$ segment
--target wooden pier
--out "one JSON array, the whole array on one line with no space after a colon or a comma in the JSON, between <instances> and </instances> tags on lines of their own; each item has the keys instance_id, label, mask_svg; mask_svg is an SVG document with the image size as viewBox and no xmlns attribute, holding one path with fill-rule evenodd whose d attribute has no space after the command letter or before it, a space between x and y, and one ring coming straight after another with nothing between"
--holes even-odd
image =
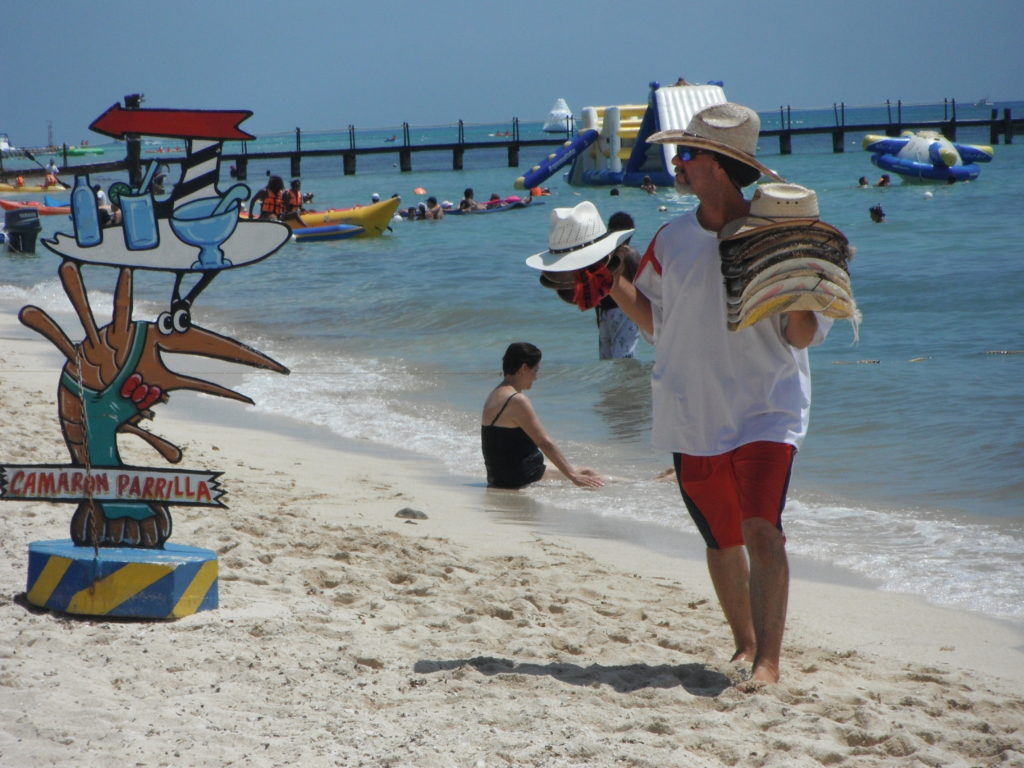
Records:
<instances>
[{"instance_id":1,"label":"wooden pier","mask_svg":"<svg viewBox=\"0 0 1024 768\"><path fill-rule=\"evenodd\" d=\"M510 136L494 140L467 142L464 137L464 124L459 120L457 141L450 143L414 145L409 141L409 123L403 123L403 143L371 147L356 147L355 130L350 124L348 131L348 147L335 149L301 150L301 130L296 129L296 149L271 152L251 152L223 155L235 164L237 178L244 180L247 176L247 165L250 160L277 159L289 158L292 177L301 176L301 158L341 156L344 175L355 175L358 155L397 153L401 172L412 171L412 154L416 152L451 152L453 170L463 170L464 153L469 150L506 148L509 167L519 167L519 150L524 147L561 146L568 137L522 140L519 135L519 120L514 118ZM831 134L833 153L845 152L845 134L883 132L889 136L898 136L907 129L933 129L955 142L958 128L989 127L989 144L1012 143L1014 133L1024 133L1024 119L1013 119L1010 109L1004 109L1001 117L994 108L990 118L957 120L955 102L946 105L947 115L941 120L903 120L901 104L890 105L888 121L865 124L845 125L845 105L836 105L836 126L792 127L791 110L780 110L780 124L787 127L761 130L760 137L779 137L779 154L791 154L793 136ZM947 113L951 104L952 114Z\"/></svg>"},{"instance_id":2,"label":"wooden pier","mask_svg":"<svg viewBox=\"0 0 1024 768\"><path fill-rule=\"evenodd\" d=\"M511 128L506 134L489 140L466 141L464 121L458 121L454 141L429 144L412 144L409 123L402 123L402 139L374 146L357 146L355 126L348 125L347 140L335 148L302 149L302 130L295 128L295 148L270 152L248 152L244 144L241 152L223 154L222 159L233 164L233 175L240 180L246 180L249 161L289 159L291 177L300 177L302 158L340 157L343 175L355 175L359 155L396 154L401 172L411 172L413 153L446 152L451 154L452 170L463 170L466 151L505 149L509 168L520 165L520 150L524 148L561 146L571 134L535 139L521 139L518 118L513 118ZM846 124L844 104L834 105L835 123L830 126L792 127L792 108L779 108L779 128L762 129L760 138L777 137L780 155L792 154L794 136L831 135L833 153L845 152L845 134L880 133L896 137L906 130L933 129L955 142L958 129L988 127L990 144L1012 144L1014 134L1024 134L1024 119L1013 117L1010 109L992 109L989 118L957 119L956 102L944 103L944 115L942 120L903 120L903 103L887 103L887 120L872 123ZM125 159L92 164L68 165L67 159L59 171L63 175L98 173L127 169L132 180L142 179L138 146L129 137ZM18 170L0 167L0 178L40 176L45 172L40 166ZM178 158L168 155L165 161L173 162Z\"/></svg>"},{"instance_id":3,"label":"wooden pier","mask_svg":"<svg viewBox=\"0 0 1024 768\"><path fill-rule=\"evenodd\" d=\"M341 157L343 175L355 175L358 155L397 154L399 167L402 172L412 172L412 153L435 152L451 152L453 170L462 170L464 166L464 156L467 151L486 149L505 149L509 167L519 167L520 148L547 146L551 147L560 146L572 135L568 134L557 138L521 139L518 118L513 118L511 129L506 136L498 137L494 140L469 141L465 140L465 127L463 121L458 121L456 141L449 143L413 144L410 139L410 128L408 123L402 123L402 143L388 143L382 146L357 147L355 126L348 125L348 146L328 149L301 150L301 130L296 128L296 146L294 150L282 150L271 152L247 152L222 155L223 159L232 161L235 167L234 176L241 180L247 179L247 167L250 160L290 159L290 176L301 177L301 162L304 157Z\"/></svg>"},{"instance_id":4,"label":"wooden pier","mask_svg":"<svg viewBox=\"0 0 1024 768\"><path fill-rule=\"evenodd\" d=\"M906 130L933 130L943 135L952 142L956 142L958 128L989 128L989 144L996 145L1000 143L1011 144L1015 133L1024 133L1024 119L1012 117L1011 109L1005 108L1001 117L998 109L992 108L990 118L958 119L956 115L956 101L951 101L944 105L946 114L942 120L904 120L902 113L903 103L887 104L887 121L852 125L845 123L845 104L834 105L836 125L829 127L792 128L792 109L780 109L780 124L783 128L761 130L760 137L778 137L780 155L792 154L792 138L796 136L831 134L833 153L845 152L845 134L850 133L876 133L881 132L890 137L898 137Z\"/></svg>"}]
</instances>

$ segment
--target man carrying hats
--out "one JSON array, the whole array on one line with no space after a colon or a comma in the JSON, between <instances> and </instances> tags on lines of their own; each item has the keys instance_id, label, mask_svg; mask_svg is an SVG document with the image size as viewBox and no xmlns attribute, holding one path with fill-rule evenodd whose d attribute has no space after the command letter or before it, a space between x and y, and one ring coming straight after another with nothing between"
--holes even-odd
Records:
<instances>
[{"instance_id":1,"label":"man carrying hats","mask_svg":"<svg viewBox=\"0 0 1024 768\"><path fill-rule=\"evenodd\" d=\"M795 453L807 430L810 400L810 376L807 346L823 342L833 320L808 310L780 312L741 330L730 330L718 235L728 223L748 215L750 206L741 191L764 174L782 180L754 158L760 123L756 112L734 103L709 106L696 114L685 130L668 130L650 136L650 142L678 145L674 161L676 190L697 196L699 208L665 224L652 239L633 282L618 274L611 287L612 298L655 340L656 358L652 371L653 445L672 452L678 483L686 506L705 541L710 576L735 640L734 660L752 663L751 679L742 686L751 690L779 680L781 647L787 611L789 575L781 517Z\"/></svg>"}]
</instances>

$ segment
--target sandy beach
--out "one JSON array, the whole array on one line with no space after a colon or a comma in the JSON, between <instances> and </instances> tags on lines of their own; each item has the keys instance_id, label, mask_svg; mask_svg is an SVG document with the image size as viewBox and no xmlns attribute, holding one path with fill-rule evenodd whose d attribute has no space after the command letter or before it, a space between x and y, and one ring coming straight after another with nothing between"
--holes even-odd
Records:
<instances>
[{"instance_id":1,"label":"sandy beach","mask_svg":"<svg viewBox=\"0 0 1024 768\"><path fill-rule=\"evenodd\" d=\"M195 422L173 397L149 428L185 449L183 466L223 471L228 510L175 507L173 542L217 550L220 564L220 608L174 621L102 620L40 612L24 602L28 543L67 537L71 505L5 502L0 508L0 765L277 766L645 766L1024 766L1024 636L1020 628L928 605L916 598L800 578L793 582L781 683L751 695L735 689L747 669L729 663L730 639L700 558L672 557L608 538L558 535L506 513L519 503L513 494L438 479L431 463L348 446L320 434L304 436L233 402L218 406L231 423ZM0 463L68 462L56 419L58 353L8 316L0 319ZM127 463L166 466L139 440L120 441ZM395 517L404 508L422 511L426 519Z\"/></svg>"}]
</instances>

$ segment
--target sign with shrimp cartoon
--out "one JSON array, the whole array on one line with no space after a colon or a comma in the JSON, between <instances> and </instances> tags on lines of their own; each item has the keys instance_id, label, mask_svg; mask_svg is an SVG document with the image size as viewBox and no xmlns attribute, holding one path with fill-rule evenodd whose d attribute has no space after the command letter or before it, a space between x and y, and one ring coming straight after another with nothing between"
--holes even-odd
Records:
<instances>
[{"instance_id":1,"label":"sign with shrimp cartoon","mask_svg":"<svg viewBox=\"0 0 1024 768\"><path fill-rule=\"evenodd\" d=\"M172 465L182 461L182 450L140 425L176 390L190 390L249 403L253 400L218 384L178 373L165 366L163 353L192 354L286 374L288 368L244 344L196 324L195 302L221 271L251 264L270 256L288 240L289 228L281 223L240 218L241 204L251 193L243 183L218 191L222 142L253 137L237 128L251 111L122 109L116 104L93 123L91 129L116 137L147 135L184 139L187 150L170 191L152 186L159 161L150 162L136 188L119 181L108 188L112 220L100 227L100 205L87 176L78 176L72 192L72 232L57 234L42 244L62 259L57 273L85 333L76 343L43 308L24 306L18 319L52 343L66 359L58 380L58 415L70 465L0 465L0 500L74 503L69 540L31 543L29 550L28 602L44 608L82 614L158 618L176 617L217 607L217 563L214 551L170 544L172 505L224 507L218 471L125 466L118 450L118 437L141 439ZM133 276L136 270L166 271L174 276L169 306L153 320L134 317ZM116 268L112 316L106 324L94 317L82 273L84 263Z\"/></svg>"}]
</instances>

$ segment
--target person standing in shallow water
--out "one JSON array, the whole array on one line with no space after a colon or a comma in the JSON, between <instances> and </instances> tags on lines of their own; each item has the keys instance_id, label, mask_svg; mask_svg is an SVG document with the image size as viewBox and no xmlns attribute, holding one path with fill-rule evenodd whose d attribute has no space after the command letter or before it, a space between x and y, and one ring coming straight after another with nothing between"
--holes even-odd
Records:
<instances>
[{"instance_id":1,"label":"person standing in shallow water","mask_svg":"<svg viewBox=\"0 0 1024 768\"><path fill-rule=\"evenodd\" d=\"M535 345L525 342L509 344L502 361L503 379L491 392L484 403L481 420L481 442L489 487L518 489L547 477L566 479L581 487L600 487L605 483L593 469L571 465L546 431L524 391L530 389L539 376L541 352ZM558 470L548 472L543 457L548 458Z\"/></svg>"},{"instance_id":2,"label":"person standing in shallow water","mask_svg":"<svg viewBox=\"0 0 1024 768\"><path fill-rule=\"evenodd\" d=\"M708 571L736 645L732 660L752 663L751 678L740 686L751 690L780 679L780 658L788 604L789 571L782 520L793 459L808 427L811 390L807 347L823 341L833 320L810 311L781 312L740 331L729 331L718 236L726 224L749 215L750 205L741 191L764 174L780 178L754 158L760 125L756 112L736 104L718 104L699 111L685 129L655 133L648 141L677 145L674 161L676 191L696 195L699 207L668 222L652 239L633 282L618 274L610 290L618 305L655 339L655 362L652 372L652 443L671 452L683 501L705 541Z\"/></svg>"}]
</instances>

